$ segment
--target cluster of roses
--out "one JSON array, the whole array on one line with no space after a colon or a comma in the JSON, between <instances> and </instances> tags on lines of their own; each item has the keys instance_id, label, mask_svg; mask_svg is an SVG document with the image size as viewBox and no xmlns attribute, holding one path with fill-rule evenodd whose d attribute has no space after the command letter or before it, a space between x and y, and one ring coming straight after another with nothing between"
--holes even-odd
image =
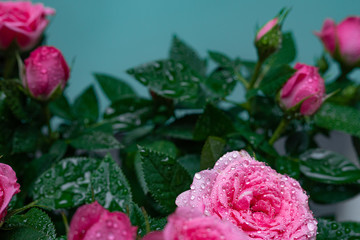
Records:
<instances>
[{"instance_id":1,"label":"cluster of roses","mask_svg":"<svg viewBox=\"0 0 360 240\"><path fill-rule=\"evenodd\" d=\"M205 170L195 174L191 188L177 197L176 203L178 207L175 213L169 216L167 225L163 231L149 233L143 238L147 240L194 239L316 239L317 223L308 207L308 197L297 181L289 177L280 174L263 163L255 160L245 151L226 153L217 161L213 169ZM0 50L6 50L15 43L17 51L28 51L36 46L48 23L47 16L52 15L55 11L40 4L32 4L28 2L0 2ZM23 86L30 96L41 101L49 101L63 90L69 77L69 67L60 51L51 46L41 46L32 51L20 69ZM137 228L132 226L128 217L122 212L110 212L96 202L80 207L72 218L68 240L110 239L135 239ZM324 81L315 67L297 63L294 68L298 71L286 82L280 93L280 104L287 110L298 106L302 115L311 115L321 106L325 92ZM323 42L326 49L343 68L350 69L360 66L360 17L350 17L337 25L331 20L326 20L322 31L317 34ZM0 163L0 224L5 218L8 206L13 196L21 190L17 181L15 173L10 166ZM256 36L255 43L258 49L259 59L265 58L278 49L281 39L276 38L281 26L279 19L275 17L261 29Z\"/></svg>"}]
</instances>

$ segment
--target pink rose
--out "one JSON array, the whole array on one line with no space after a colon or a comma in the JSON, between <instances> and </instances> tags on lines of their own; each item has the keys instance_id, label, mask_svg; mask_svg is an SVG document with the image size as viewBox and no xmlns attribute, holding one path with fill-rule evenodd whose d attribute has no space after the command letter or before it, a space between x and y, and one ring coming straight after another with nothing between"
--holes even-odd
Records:
<instances>
[{"instance_id":1,"label":"pink rose","mask_svg":"<svg viewBox=\"0 0 360 240\"><path fill-rule=\"evenodd\" d=\"M1 223L7 212L7 207L11 200L14 195L20 192L20 186L17 182L16 174L10 166L2 163L0 163L0 223Z\"/></svg>"},{"instance_id":2,"label":"pink rose","mask_svg":"<svg viewBox=\"0 0 360 240\"><path fill-rule=\"evenodd\" d=\"M278 25L279 20L277 17L273 19L266 23L258 32L256 36L256 41L260 40L262 37L276 26Z\"/></svg>"},{"instance_id":3,"label":"pink rose","mask_svg":"<svg viewBox=\"0 0 360 240\"><path fill-rule=\"evenodd\" d=\"M319 74L317 68L315 67L299 63L297 63L294 68L297 70L293 76L286 82L282 89L280 93L280 102L281 106L285 109L289 109L293 107L299 103L299 102L303 101L300 108L300 113L303 115L311 115L315 113L317 109L321 106L324 98L325 92L325 86L324 81Z\"/></svg>"},{"instance_id":4,"label":"pink rose","mask_svg":"<svg viewBox=\"0 0 360 240\"><path fill-rule=\"evenodd\" d=\"M241 229L253 239L280 239L315 240L317 228L317 223L308 207L308 197L297 181L287 176L281 175L262 162L259 162L252 158L245 150L239 152L235 151L227 153L217 161L213 169L205 170L195 174L193 183L188 191L183 193L177 197L176 202L177 206L191 207L201 210L205 215L216 216L226 221L230 221Z\"/></svg>"},{"instance_id":5,"label":"pink rose","mask_svg":"<svg viewBox=\"0 0 360 240\"><path fill-rule=\"evenodd\" d=\"M323 43L327 51L336 59L342 63L346 65L351 67L356 66L360 66L360 17L353 16L347 18L341 22L337 26L332 19L326 19L323 26L322 31L315 34L319 37Z\"/></svg>"},{"instance_id":6,"label":"pink rose","mask_svg":"<svg viewBox=\"0 0 360 240\"><path fill-rule=\"evenodd\" d=\"M220 220L216 217L212 216L204 216L198 209L188 208L177 208L176 212L169 216L167 224L163 232L154 232L149 234L145 236L143 240L176 240L180 239L185 240L204 240L229 239L246 240L250 239L244 232L237 228L229 222Z\"/></svg>"},{"instance_id":7,"label":"pink rose","mask_svg":"<svg viewBox=\"0 0 360 240\"><path fill-rule=\"evenodd\" d=\"M63 90L69 77L70 71L68 66L62 54L59 50L54 47L48 46L41 46L31 52L30 56L25 61L25 65L24 72L22 78L24 86L34 98L41 100L49 100L57 90Z\"/></svg>"},{"instance_id":8,"label":"pink rose","mask_svg":"<svg viewBox=\"0 0 360 240\"><path fill-rule=\"evenodd\" d=\"M33 4L29 1L20 1L18 2L9 1L5 2L0 2L0 49L7 49L15 39L18 45L21 50L29 50L35 46L38 42L49 21L46 18L47 15L53 15L56 11L53 9L44 7L42 3Z\"/></svg>"},{"instance_id":9,"label":"pink rose","mask_svg":"<svg viewBox=\"0 0 360 240\"><path fill-rule=\"evenodd\" d=\"M104 208L96 202L90 204L84 205L78 208L72 219L68 236L68 240L93 240L98 239L121 240L134 240L136 236L136 229L138 228L132 226L128 217L124 213L120 212L110 212Z\"/></svg>"}]
</instances>

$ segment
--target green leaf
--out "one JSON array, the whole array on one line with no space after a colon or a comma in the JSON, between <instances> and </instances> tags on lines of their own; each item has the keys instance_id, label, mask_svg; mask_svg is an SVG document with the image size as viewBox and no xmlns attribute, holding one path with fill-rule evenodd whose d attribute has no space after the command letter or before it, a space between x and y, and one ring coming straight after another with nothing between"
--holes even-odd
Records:
<instances>
[{"instance_id":1,"label":"green leaf","mask_svg":"<svg viewBox=\"0 0 360 240\"><path fill-rule=\"evenodd\" d=\"M270 96L275 96L276 94L282 87L285 83L295 72L295 70L291 67L287 65L281 65L272 69L266 74L259 87L255 89L249 91L246 95L247 98L250 98L258 94L259 91L263 92L265 95Z\"/></svg>"},{"instance_id":2,"label":"green leaf","mask_svg":"<svg viewBox=\"0 0 360 240\"><path fill-rule=\"evenodd\" d=\"M221 138L212 136L209 136L206 141L202 149L201 156L200 166L201 170L203 170L209 168L213 168L217 160L222 156L224 148L226 144L225 140Z\"/></svg>"},{"instance_id":3,"label":"green leaf","mask_svg":"<svg viewBox=\"0 0 360 240\"><path fill-rule=\"evenodd\" d=\"M119 131L122 130L130 130L145 124L151 117L154 113L154 109L152 101L143 98L132 96L128 97L124 97L112 103L106 110L104 116L105 121L112 123L114 129Z\"/></svg>"},{"instance_id":4,"label":"green leaf","mask_svg":"<svg viewBox=\"0 0 360 240\"><path fill-rule=\"evenodd\" d=\"M6 229L10 229L10 231L4 231L5 235L0 239L15 240L21 239L52 240L56 240L56 235L55 228L49 216L41 210L35 208L31 208L26 214L22 215L15 215L6 221L4 228Z\"/></svg>"},{"instance_id":5,"label":"green leaf","mask_svg":"<svg viewBox=\"0 0 360 240\"><path fill-rule=\"evenodd\" d=\"M201 157L199 155L189 154L187 155L185 155L177 159L178 163L186 170L191 177L193 177L195 174L201 170L200 167L200 161Z\"/></svg>"},{"instance_id":6,"label":"green leaf","mask_svg":"<svg viewBox=\"0 0 360 240\"><path fill-rule=\"evenodd\" d=\"M101 131L94 131L92 132L86 133L76 138L72 139L69 140L69 144L75 148L77 149L92 150L116 149L121 148L121 143L111 134L106 133Z\"/></svg>"},{"instance_id":7,"label":"green leaf","mask_svg":"<svg viewBox=\"0 0 360 240\"><path fill-rule=\"evenodd\" d=\"M179 62L171 60L161 60L153 62L134 68L127 70L127 73L134 76L136 79L144 85L149 87L153 91L158 94L165 97L182 101L196 99L198 95L199 91L199 84L201 80L200 75L187 66Z\"/></svg>"},{"instance_id":8,"label":"green leaf","mask_svg":"<svg viewBox=\"0 0 360 240\"><path fill-rule=\"evenodd\" d=\"M208 104L205 109L203 114L199 118L196 124L194 132L194 140L205 140L209 136L216 136L221 137L233 131L234 127L231 119L222 111L211 104Z\"/></svg>"},{"instance_id":9,"label":"green leaf","mask_svg":"<svg viewBox=\"0 0 360 240\"><path fill-rule=\"evenodd\" d=\"M223 67L231 67L233 66L233 62L229 57L222 53L215 51L208 51L208 53L211 59L218 64Z\"/></svg>"},{"instance_id":10,"label":"green leaf","mask_svg":"<svg viewBox=\"0 0 360 240\"><path fill-rule=\"evenodd\" d=\"M338 222L320 218L318 220L318 228L317 232L318 232L316 239L319 240L351 240L360 239L360 223L354 222Z\"/></svg>"},{"instance_id":11,"label":"green leaf","mask_svg":"<svg viewBox=\"0 0 360 240\"><path fill-rule=\"evenodd\" d=\"M40 138L41 138L41 134L38 129L28 125L25 125L18 127L15 131L12 141L12 149L13 153L34 152L37 148L38 143Z\"/></svg>"},{"instance_id":12,"label":"green leaf","mask_svg":"<svg viewBox=\"0 0 360 240\"><path fill-rule=\"evenodd\" d=\"M87 123L90 122L94 122L98 119L99 113L99 107L97 97L93 86L91 86L81 93L81 95L76 98L73 105L73 112L76 117L83 120Z\"/></svg>"},{"instance_id":13,"label":"green leaf","mask_svg":"<svg viewBox=\"0 0 360 240\"><path fill-rule=\"evenodd\" d=\"M158 130L158 133L166 137L185 140L193 140L194 122L196 122L198 115L196 114L190 114L178 119L166 126Z\"/></svg>"},{"instance_id":14,"label":"green leaf","mask_svg":"<svg viewBox=\"0 0 360 240\"><path fill-rule=\"evenodd\" d=\"M170 50L170 59L187 64L190 68L199 73L203 76L206 74L206 62L200 58L194 49L193 49L184 42L181 40L176 36L174 36Z\"/></svg>"},{"instance_id":15,"label":"green leaf","mask_svg":"<svg viewBox=\"0 0 360 240\"><path fill-rule=\"evenodd\" d=\"M303 131L297 131L290 134L289 134L287 138L286 137L285 147L287 154L291 155L295 155L295 156L300 154L307 150L309 148L310 140L308 135Z\"/></svg>"},{"instance_id":16,"label":"green leaf","mask_svg":"<svg viewBox=\"0 0 360 240\"><path fill-rule=\"evenodd\" d=\"M58 98L53 101L50 102L49 106L51 113L59 117L64 119L71 120L73 119L73 113L72 113L70 105L65 95L63 94Z\"/></svg>"},{"instance_id":17,"label":"green leaf","mask_svg":"<svg viewBox=\"0 0 360 240\"><path fill-rule=\"evenodd\" d=\"M345 132L350 134L356 136L360 137L360 111L356 109L349 107L345 106L341 106L330 103L325 103L319 110L315 115L315 123L319 126L331 130L337 130Z\"/></svg>"},{"instance_id":18,"label":"green leaf","mask_svg":"<svg viewBox=\"0 0 360 240\"><path fill-rule=\"evenodd\" d=\"M107 155L102 161L97 169L91 175L91 187L92 187L95 199L103 206L107 209L111 211L119 211L126 212L132 199L130 186L127 181L118 164L112 159L110 155Z\"/></svg>"},{"instance_id":19,"label":"green leaf","mask_svg":"<svg viewBox=\"0 0 360 240\"><path fill-rule=\"evenodd\" d=\"M129 96L129 95L133 96L136 95L135 91L123 80L114 77L106 74L95 73L94 76L101 87L101 88L110 101L113 102L125 96Z\"/></svg>"},{"instance_id":20,"label":"green leaf","mask_svg":"<svg viewBox=\"0 0 360 240\"><path fill-rule=\"evenodd\" d=\"M313 149L306 152L300 156L300 169L303 174L311 179L315 181L326 183L333 183L339 184L348 183L352 183L360 179L360 169L354 165L351 161L336 153L327 150L321 149Z\"/></svg>"},{"instance_id":21,"label":"green leaf","mask_svg":"<svg viewBox=\"0 0 360 240\"><path fill-rule=\"evenodd\" d=\"M22 101L24 97L20 90L19 90L21 87L20 82L14 79L5 79L0 81L0 89L6 96L6 101L8 106L11 110L14 115L15 116L20 120L28 120L28 114L25 109L23 104Z\"/></svg>"},{"instance_id":22,"label":"green leaf","mask_svg":"<svg viewBox=\"0 0 360 240\"><path fill-rule=\"evenodd\" d=\"M59 160L63 158L63 157L66 153L68 145L62 140L57 140L57 141L53 143L49 150L49 154L55 155L57 160Z\"/></svg>"},{"instance_id":23,"label":"green leaf","mask_svg":"<svg viewBox=\"0 0 360 240\"><path fill-rule=\"evenodd\" d=\"M165 154L154 151L148 148L138 146L140 153L146 182L150 192L154 198L160 205L165 213L170 213L174 211L176 207L175 202L176 197L181 193L189 188L191 182L191 178L183 167L173 158Z\"/></svg>"},{"instance_id":24,"label":"green leaf","mask_svg":"<svg viewBox=\"0 0 360 240\"><path fill-rule=\"evenodd\" d=\"M33 198L40 201L40 203L53 209L61 209L72 208L84 204L86 199L91 192L90 185L91 173L97 169L101 162L99 159L85 158L72 158L64 159L58 162L51 168L45 172L35 181L32 193Z\"/></svg>"},{"instance_id":25,"label":"green leaf","mask_svg":"<svg viewBox=\"0 0 360 240\"><path fill-rule=\"evenodd\" d=\"M268 58L267 62L272 66L280 65L284 64L288 64L294 61L296 57L296 48L294 38L292 33L290 32L285 32L287 33L283 33L282 40L282 45L279 51L274 54Z\"/></svg>"},{"instance_id":26,"label":"green leaf","mask_svg":"<svg viewBox=\"0 0 360 240\"><path fill-rule=\"evenodd\" d=\"M309 179L305 179L305 181L302 181L302 186L307 192L311 197L314 202L322 204L332 204L340 202L351 198L359 194L360 190L360 184L328 184L316 182Z\"/></svg>"},{"instance_id":27,"label":"green leaf","mask_svg":"<svg viewBox=\"0 0 360 240\"><path fill-rule=\"evenodd\" d=\"M276 160L276 171L282 174L286 174L291 177L297 179L299 179L300 173L300 167L299 162L291 161L293 160L287 157L281 157L279 156Z\"/></svg>"},{"instance_id":28,"label":"green leaf","mask_svg":"<svg viewBox=\"0 0 360 240\"><path fill-rule=\"evenodd\" d=\"M212 72L208 78L206 78L204 84L209 88L211 92L212 98L223 98L231 94L234 89L235 89L237 82L234 75L234 71L233 69L225 68L221 68L221 67L216 69Z\"/></svg>"}]
</instances>

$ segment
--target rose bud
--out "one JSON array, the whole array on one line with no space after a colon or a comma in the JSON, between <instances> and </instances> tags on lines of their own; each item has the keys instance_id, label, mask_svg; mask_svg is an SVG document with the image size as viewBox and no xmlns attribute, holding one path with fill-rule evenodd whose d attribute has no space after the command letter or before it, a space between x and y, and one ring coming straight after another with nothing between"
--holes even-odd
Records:
<instances>
[{"instance_id":1,"label":"rose bud","mask_svg":"<svg viewBox=\"0 0 360 240\"><path fill-rule=\"evenodd\" d=\"M297 70L293 76L287 81L281 90L280 95L280 105L286 110L290 109L298 104L301 104L300 111L301 115L313 115L322 104L324 98L325 92L325 86L324 81L319 74L316 67L298 63L293 68Z\"/></svg>"},{"instance_id":2,"label":"rose bud","mask_svg":"<svg viewBox=\"0 0 360 240\"><path fill-rule=\"evenodd\" d=\"M51 8L44 7L42 3L33 4L29 1L21 1L17 2L9 1L4 2L0 2L0 49L4 50L8 48L14 40L22 51L29 50L35 46L40 40L42 34L49 22L46 18L48 14L49 15L55 14L55 10Z\"/></svg>"},{"instance_id":3,"label":"rose bud","mask_svg":"<svg viewBox=\"0 0 360 240\"><path fill-rule=\"evenodd\" d=\"M7 207L11 200L14 195L20 192L20 186L17 182L16 174L10 166L2 163L0 163L0 226L7 212Z\"/></svg>"},{"instance_id":4,"label":"rose bud","mask_svg":"<svg viewBox=\"0 0 360 240\"><path fill-rule=\"evenodd\" d=\"M341 22L337 26L332 19L326 19L323 26L321 32L315 33L320 39L322 41L325 48L335 60L336 60L343 66L351 69L354 67L360 67L360 17L354 16L347 18Z\"/></svg>"},{"instance_id":5,"label":"rose bud","mask_svg":"<svg viewBox=\"0 0 360 240\"><path fill-rule=\"evenodd\" d=\"M282 35L281 30L281 26L279 23L279 19L280 18L276 17L275 18L271 20L262 27L258 32L255 39L255 45L257 49L258 56L261 61L265 60L267 58L281 47Z\"/></svg>"},{"instance_id":6,"label":"rose bud","mask_svg":"<svg viewBox=\"0 0 360 240\"><path fill-rule=\"evenodd\" d=\"M188 208L184 208L180 207L182 208L177 208L176 212L168 217L168 222L165 227L163 232L158 232L160 231L150 233L143 238L143 240L173 240L177 239L188 240L219 239L231 239L246 240L251 239L240 229L236 228L231 222L223 221L216 217L212 216L206 216L197 209Z\"/></svg>"},{"instance_id":7,"label":"rose bud","mask_svg":"<svg viewBox=\"0 0 360 240\"><path fill-rule=\"evenodd\" d=\"M287 176L278 173L264 163L256 160L249 155L245 150L227 153L218 160L213 169L205 170L195 174L190 190L186 191L178 196L176 200L177 207L187 207L199 210L206 215L211 216L216 216L225 221L229 221L242 230L251 238L258 239L280 239L315 240L317 229L317 222L309 209L308 202L308 197L297 181Z\"/></svg>"},{"instance_id":8,"label":"rose bud","mask_svg":"<svg viewBox=\"0 0 360 240\"><path fill-rule=\"evenodd\" d=\"M68 240L91 240L100 239L123 240L134 240L136 236L136 232L137 228L132 226L129 219L125 213L119 212L110 212L104 208L99 204L99 203L95 202L90 204L84 205L78 208L73 217L71 222L69 231L68 236Z\"/></svg>"},{"instance_id":9,"label":"rose bud","mask_svg":"<svg viewBox=\"0 0 360 240\"><path fill-rule=\"evenodd\" d=\"M29 57L25 60L25 64L22 75L22 79L24 88L28 91L30 95L36 99L44 101L54 98L63 90L69 77L70 71L68 66L62 54L59 50L54 47L48 46L42 46L32 51Z\"/></svg>"}]
</instances>

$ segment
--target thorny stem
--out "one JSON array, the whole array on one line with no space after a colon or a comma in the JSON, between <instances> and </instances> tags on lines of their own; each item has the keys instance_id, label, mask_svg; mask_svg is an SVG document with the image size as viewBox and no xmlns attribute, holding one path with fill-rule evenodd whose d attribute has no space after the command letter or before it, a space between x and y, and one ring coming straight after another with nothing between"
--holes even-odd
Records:
<instances>
[{"instance_id":1,"label":"thorny stem","mask_svg":"<svg viewBox=\"0 0 360 240\"><path fill-rule=\"evenodd\" d=\"M67 217L64 211L61 211L61 214L63 222L65 227L66 233L67 236L69 232L69 226L68 222Z\"/></svg>"}]
</instances>

